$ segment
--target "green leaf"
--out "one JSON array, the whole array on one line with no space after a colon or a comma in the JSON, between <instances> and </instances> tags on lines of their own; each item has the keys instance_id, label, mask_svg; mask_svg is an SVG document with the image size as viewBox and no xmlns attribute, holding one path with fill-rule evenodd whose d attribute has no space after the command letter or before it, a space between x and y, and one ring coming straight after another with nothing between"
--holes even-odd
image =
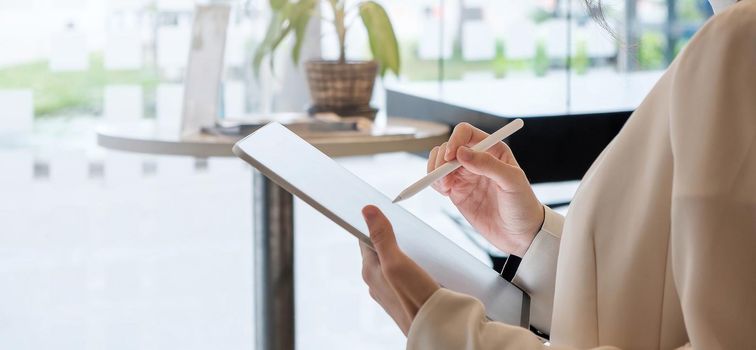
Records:
<instances>
[{"instance_id":1,"label":"green leaf","mask_svg":"<svg viewBox=\"0 0 756 350\"><path fill-rule=\"evenodd\" d=\"M286 4L281 10L274 12L268 25L265 38L263 40L256 49L253 58L253 68L256 77L259 77L259 70L262 63L266 56L271 56L274 54L277 47L290 32L291 28L288 18L291 6L290 4ZM271 57L271 68L273 61Z\"/></svg>"},{"instance_id":2,"label":"green leaf","mask_svg":"<svg viewBox=\"0 0 756 350\"><path fill-rule=\"evenodd\" d=\"M276 50L286 37L293 32L295 36L295 42L292 48L292 58L295 63L298 63L303 43L305 39L307 25L314 12L316 6L319 0L300 0L296 2L292 2L284 0L270 0L271 7L280 6L274 10L263 41L257 48L253 57L253 65L255 76L259 78L259 70L263 60L269 56L269 62L272 70L274 61L273 56Z\"/></svg>"},{"instance_id":3,"label":"green leaf","mask_svg":"<svg viewBox=\"0 0 756 350\"><path fill-rule=\"evenodd\" d=\"M367 30L371 51L375 60L378 62L381 67L380 73L383 77L388 69L398 76L400 70L400 60L398 43L390 20L386 12L382 6L373 1L366 1L360 4L359 9L360 16Z\"/></svg>"},{"instance_id":4,"label":"green leaf","mask_svg":"<svg viewBox=\"0 0 756 350\"><path fill-rule=\"evenodd\" d=\"M318 0L300 0L295 7L295 8L290 17L290 22L295 34L295 42L292 51L292 59L295 64L299 63L302 45L305 39L307 26L318 2Z\"/></svg>"},{"instance_id":5,"label":"green leaf","mask_svg":"<svg viewBox=\"0 0 756 350\"><path fill-rule=\"evenodd\" d=\"M286 0L269 0L269 2L270 6L273 11L277 11L281 9L286 5L288 1Z\"/></svg>"}]
</instances>

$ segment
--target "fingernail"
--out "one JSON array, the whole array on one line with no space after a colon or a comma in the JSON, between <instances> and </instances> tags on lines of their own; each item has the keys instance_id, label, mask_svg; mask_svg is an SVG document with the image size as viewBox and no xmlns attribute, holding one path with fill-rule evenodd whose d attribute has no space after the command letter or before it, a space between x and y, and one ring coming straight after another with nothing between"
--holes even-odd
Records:
<instances>
[{"instance_id":1,"label":"fingernail","mask_svg":"<svg viewBox=\"0 0 756 350\"><path fill-rule=\"evenodd\" d=\"M471 160L473 156L472 151L467 147L460 147L458 152L458 156L460 160L467 161Z\"/></svg>"},{"instance_id":2,"label":"fingernail","mask_svg":"<svg viewBox=\"0 0 756 350\"><path fill-rule=\"evenodd\" d=\"M374 206L370 205L365 207L364 207L362 212L366 220L371 220L375 218L377 213L377 208Z\"/></svg>"}]
</instances>

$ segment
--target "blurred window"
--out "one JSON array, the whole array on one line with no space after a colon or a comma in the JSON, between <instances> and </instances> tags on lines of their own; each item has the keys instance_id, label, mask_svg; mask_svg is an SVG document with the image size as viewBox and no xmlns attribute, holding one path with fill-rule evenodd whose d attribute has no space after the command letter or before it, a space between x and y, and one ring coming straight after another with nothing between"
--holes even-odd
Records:
<instances>
[{"instance_id":1,"label":"blurred window","mask_svg":"<svg viewBox=\"0 0 756 350\"><path fill-rule=\"evenodd\" d=\"M486 101L510 105L508 112L591 112L634 108L685 44L712 14L707 0L602 0L608 30L591 17L582 0L428 0L406 1L380 0L391 16L401 47L402 73L394 87L407 91L438 90L436 86L443 83L447 98L453 91L455 100L466 101L485 109ZM368 58L365 33L359 30L348 35L348 48L353 58ZM336 38L328 32L325 23L323 41L324 56L336 57ZM504 95L510 90L512 95Z\"/></svg>"},{"instance_id":2,"label":"blurred window","mask_svg":"<svg viewBox=\"0 0 756 350\"><path fill-rule=\"evenodd\" d=\"M127 120L156 117L166 113L175 114L180 112L180 90L175 89L176 84L182 83L189 49L189 38L195 0L56 0L52 1L0 1L0 45L4 48L0 60L0 97L4 98L23 93L13 111L27 111L23 103L33 100L33 110L21 113L40 118L55 116L95 116L115 120ZM224 85L230 96L223 99L230 106L220 105L221 113L226 107L234 114L246 113L260 108L259 85L249 71L249 61L254 44L262 39L268 2L263 0L240 1L202 1L202 3L228 3L232 9L228 34ZM178 110L175 106L175 97L179 97ZM165 119L174 116L162 115Z\"/></svg>"},{"instance_id":3,"label":"blurred window","mask_svg":"<svg viewBox=\"0 0 756 350\"><path fill-rule=\"evenodd\" d=\"M604 3L607 20L616 38L590 18L581 0L420 0L412 1L380 0L390 15L400 42L402 57L401 82L443 82L466 81L516 82L525 87L523 92L550 96L551 100L578 108L600 107L604 102L579 96L572 91L585 86L587 91L615 84L616 93L641 96L656 78L712 13L706 0L631 0ZM18 120L66 115L84 115L118 119L162 117L169 124L176 111L174 99L181 94L176 85L182 82L188 49L194 0L57 0L53 1L0 2L0 44L3 48L0 65L0 96L19 102L14 110ZM254 46L263 38L269 10L266 0L227 1L232 7L228 36L221 111L227 115L269 110L275 86L272 75L256 80L251 72L250 59ZM354 22L348 36L347 54L354 59L369 58L365 29ZM332 26L322 22L322 56L333 58L338 52ZM537 83L529 91L527 86L538 79L549 79L554 89L545 92ZM14 127L24 128L24 121L14 121Z\"/></svg>"}]
</instances>

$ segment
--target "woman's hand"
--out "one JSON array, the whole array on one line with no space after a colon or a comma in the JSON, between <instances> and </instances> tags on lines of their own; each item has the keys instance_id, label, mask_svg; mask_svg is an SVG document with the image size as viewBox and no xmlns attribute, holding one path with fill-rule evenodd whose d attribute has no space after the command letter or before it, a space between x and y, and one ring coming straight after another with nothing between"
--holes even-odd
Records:
<instances>
[{"instance_id":1,"label":"woman's hand","mask_svg":"<svg viewBox=\"0 0 756 350\"><path fill-rule=\"evenodd\" d=\"M505 143L501 142L483 152L475 152L469 148L489 135L467 123L461 123L455 127L448 142L434 148L430 153L427 169L428 173L445 163L458 159L463 166L433 184L436 190L449 198L471 225L496 247L506 252L519 256L523 256L544 221L544 208L534 194L526 176L517 163L510 149Z\"/></svg>"},{"instance_id":2,"label":"woman's hand","mask_svg":"<svg viewBox=\"0 0 756 350\"><path fill-rule=\"evenodd\" d=\"M406 255L399 248L390 222L376 206L368 205L362 209L363 216L367 224L375 252L362 242L360 245L363 261L362 275L369 288L370 294L394 320L406 336L415 316L422 306L440 286L419 266Z\"/></svg>"}]
</instances>

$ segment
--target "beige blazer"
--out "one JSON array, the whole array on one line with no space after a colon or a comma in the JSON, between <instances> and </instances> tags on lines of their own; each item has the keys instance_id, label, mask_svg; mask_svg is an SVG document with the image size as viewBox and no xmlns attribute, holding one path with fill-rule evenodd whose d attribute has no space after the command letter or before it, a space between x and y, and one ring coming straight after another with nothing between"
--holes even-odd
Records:
<instances>
[{"instance_id":1,"label":"beige blazer","mask_svg":"<svg viewBox=\"0 0 756 350\"><path fill-rule=\"evenodd\" d=\"M601 154L584 177L566 219L547 209L544 225L527 251L513 282L532 296L531 325L551 335L552 349L611 347L626 349L671 349L690 346L699 349L756 349L756 0L743 0L707 22L667 70L616 137ZM481 303L471 297L440 288L419 311L408 334L407 349L540 349L545 345L528 330L487 320Z\"/></svg>"}]
</instances>

